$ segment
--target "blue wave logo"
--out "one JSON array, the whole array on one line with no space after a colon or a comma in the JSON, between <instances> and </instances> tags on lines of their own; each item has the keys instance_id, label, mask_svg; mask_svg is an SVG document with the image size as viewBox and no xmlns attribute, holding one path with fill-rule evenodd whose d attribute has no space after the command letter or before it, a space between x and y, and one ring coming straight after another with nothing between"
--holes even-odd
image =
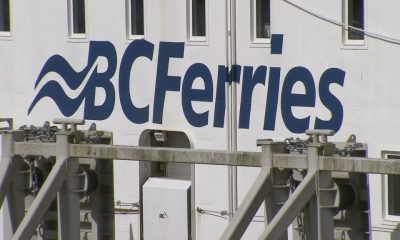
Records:
<instances>
[{"instance_id":1,"label":"blue wave logo","mask_svg":"<svg viewBox=\"0 0 400 240\"><path fill-rule=\"evenodd\" d=\"M109 42L101 41L90 41L88 61L87 65L82 71L76 71L65 58L59 55L54 55L47 60L38 77L35 84L35 91L38 87L40 89L31 104L28 110L29 115L42 98L49 97L54 101L64 116L69 117L74 114L85 99L84 116L85 119L96 120L103 120L109 117L113 111L115 99L115 91L111 79L115 74L117 63L117 59L115 47ZM105 101L100 105L95 105L95 92L96 88L103 88L105 92ZM108 66L104 72L100 72L99 62L101 58L106 58Z\"/></svg>"}]
</instances>

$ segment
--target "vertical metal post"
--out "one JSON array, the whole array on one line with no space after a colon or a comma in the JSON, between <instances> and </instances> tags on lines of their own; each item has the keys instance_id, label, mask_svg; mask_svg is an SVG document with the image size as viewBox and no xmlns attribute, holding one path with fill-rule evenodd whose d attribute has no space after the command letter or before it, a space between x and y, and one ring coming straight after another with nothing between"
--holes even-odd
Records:
<instances>
[{"instance_id":1,"label":"vertical metal post","mask_svg":"<svg viewBox=\"0 0 400 240\"><path fill-rule=\"evenodd\" d=\"M230 74L237 74L233 69L237 62L237 58L236 35L236 0L226 0L226 13L227 53L226 57L228 69L233 72ZM231 151L237 151L237 87L235 81L231 81L228 87L227 92L228 116L228 149ZM229 220L232 220L232 215L236 213L238 207L237 184L237 166L228 166L228 200L229 214L228 216ZM236 78L236 76L230 76L232 79Z\"/></svg>"},{"instance_id":2,"label":"vertical metal post","mask_svg":"<svg viewBox=\"0 0 400 240\"><path fill-rule=\"evenodd\" d=\"M3 202L3 235L4 239L11 239L18 226L22 220L25 214L25 207L24 200L25 194L24 187L26 187L25 175L22 171L24 170L23 159L19 157L14 159L13 147L14 141L20 141L23 139L21 131L4 131L2 134L2 158L0 164L0 207Z\"/></svg>"},{"instance_id":3,"label":"vertical metal post","mask_svg":"<svg viewBox=\"0 0 400 240\"><path fill-rule=\"evenodd\" d=\"M277 169L273 169L273 156L274 152L278 150L277 148L282 148L282 143L275 143L269 139L263 140L258 140L256 145L260 145L262 149L262 162L261 162L263 169L270 171L271 180L272 186L277 185L281 186L285 185L288 177L284 173ZM284 189L276 189L272 188L273 190L266 195L264 203L265 207L265 226L267 227L282 206L276 201L282 202L282 203L286 201L288 196ZM288 236L287 235L287 231L285 231L279 239L282 240L286 240ZM286 189L289 190L289 188Z\"/></svg>"},{"instance_id":4,"label":"vertical metal post","mask_svg":"<svg viewBox=\"0 0 400 240\"><path fill-rule=\"evenodd\" d=\"M262 152L261 162L262 168L268 170L271 174L273 165L273 145L272 147L273 141L270 139L265 139L261 140L257 140L257 145L261 146ZM265 210L265 225L267 226L270 222L278 210L275 204L273 199L272 192L268 194L267 194L264 201L265 207L264 212ZM273 184L273 176L271 175L271 184Z\"/></svg>"},{"instance_id":5,"label":"vertical metal post","mask_svg":"<svg viewBox=\"0 0 400 240\"><path fill-rule=\"evenodd\" d=\"M9 131L4 131L1 136L2 137L1 146L2 148L0 166L0 203L3 203L5 197L10 183L11 182L12 166L12 155L13 157L12 149L13 141L12 137L12 133Z\"/></svg>"},{"instance_id":6,"label":"vertical metal post","mask_svg":"<svg viewBox=\"0 0 400 240\"><path fill-rule=\"evenodd\" d=\"M308 156L308 174L316 174L317 179L316 194L311 198L308 206L305 211L305 227L307 239L317 240L318 239L330 240L334 238L333 223L333 216L332 203L334 200L333 189L333 183L330 171L319 171L319 156L322 155L323 149L323 144L320 143L319 139L319 135L314 133L313 136L313 143L308 144L307 150ZM325 136L322 141L326 142Z\"/></svg>"},{"instance_id":7,"label":"vertical metal post","mask_svg":"<svg viewBox=\"0 0 400 240\"><path fill-rule=\"evenodd\" d=\"M77 191L79 188L79 163L77 158L69 158L69 146L73 138L72 132L66 130L62 130L57 134L56 141L56 161L60 161L61 159L68 158L67 166L68 176L66 180L61 187L58 194L58 239L62 240L79 239L80 237L80 196Z\"/></svg>"},{"instance_id":8,"label":"vertical metal post","mask_svg":"<svg viewBox=\"0 0 400 240\"><path fill-rule=\"evenodd\" d=\"M93 235L93 239L99 240L114 239L114 210L113 167L113 161L100 159L96 159L96 165L95 169L99 177L98 187L96 191L91 194L90 197L92 204L92 212L91 216L93 220L92 223Z\"/></svg>"},{"instance_id":9,"label":"vertical metal post","mask_svg":"<svg viewBox=\"0 0 400 240\"><path fill-rule=\"evenodd\" d=\"M25 166L24 161L21 157L15 156L13 159L13 171L12 180L10 184L3 210L4 224L4 233L8 235L6 239L11 239L25 215L25 195L27 190L28 184L28 171Z\"/></svg>"}]
</instances>

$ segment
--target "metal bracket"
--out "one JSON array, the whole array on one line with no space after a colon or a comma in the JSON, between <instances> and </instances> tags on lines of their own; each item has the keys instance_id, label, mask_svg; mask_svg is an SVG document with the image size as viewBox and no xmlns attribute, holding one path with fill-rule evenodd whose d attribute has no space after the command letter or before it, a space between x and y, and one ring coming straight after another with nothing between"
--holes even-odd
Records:
<instances>
[{"instance_id":1,"label":"metal bracket","mask_svg":"<svg viewBox=\"0 0 400 240\"><path fill-rule=\"evenodd\" d=\"M6 122L8 123L8 127L4 127L0 128L0 131L5 130L12 130L13 128L13 119L11 118L0 118L0 122Z\"/></svg>"}]
</instances>

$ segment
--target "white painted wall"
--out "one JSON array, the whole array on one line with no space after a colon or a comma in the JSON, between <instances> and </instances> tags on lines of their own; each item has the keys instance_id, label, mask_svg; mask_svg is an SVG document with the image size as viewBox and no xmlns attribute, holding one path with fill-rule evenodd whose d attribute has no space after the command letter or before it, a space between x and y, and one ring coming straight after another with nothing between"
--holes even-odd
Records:
<instances>
[{"instance_id":1,"label":"white painted wall","mask_svg":"<svg viewBox=\"0 0 400 240\"><path fill-rule=\"evenodd\" d=\"M366 47L349 47L342 44L342 28L302 11L283 1L272 0L273 12L272 24L274 33L284 34L283 55L270 55L268 47L254 47L250 38L250 1L237 1L237 55L238 64L249 66L281 67L281 85L286 74L292 67L303 66L311 71L317 86L320 76L327 68L336 67L346 71L344 87L332 86L331 92L343 103L344 115L342 127L332 141L343 141L352 133L356 134L359 141L368 143L369 157L378 157L386 145L400 151L399 122L400 115L398 69L399 44L370 37L366 37ZM51 99L42 99L31 114L27 115L28 108L35 95L34 84L39 73L47 59L54 54L61 54L77 71L86 67L89 41L110 41L115 46L119 62L130 41L126 37L125 1L88 1L87 10L88 39L81 41L73 41L68 38L67 1L16 1L12 2L12 38L0 39L0 116L14 118L16 127L25 124L41 125L44 121L63 116ZM192 127L186 120L181 109L181 92L171 92L167 94L162 125L151 123L152 108L159 41L186 42L184 58L170 61L169 75L183 76L192 63L205 63L213 75L215 95L218 65L226 65L225 1L208 1L208 20L209 34L207 44L197 45L187 42L187 31L186 0L147 0L146 5L146 28L145 39L155 44L153 61L139 61L132 70L133 76L140 76L143 80L141 84L135 82L134 99L138 104L150 104L150 122L139 125L131 123L123 114L117 90L114 111L108 119L97 123L99 129L106 129L114 132L114 144L137 145L140 133L147 128L171 129L185 132L192 136L195 148L227 149L227 117L224 128L213 128L214 103L198 103L194 108L200 112L210 110L209 125L201 128ZM275 132L262 130L267 87L257 86L253 95L253 103L249 129L238 129L238 150L259 151L255 143L258 138L282 139L295 135L286 129L278 106ZM206 209L219 211L228 209L227 186L227 167L196 166L196 206ZM369 32L400 39L400 32L397 25L400 17L395 11L400 7L400 3L388 0L376 1L366 0L366 25ZM115 163L115 200L126 202L138 202L138 163ZM382 185L380 177L371 176L370 186L374 193L371 197L373 236L384 238L396 234L391 232L396 226L387 231L387 225L381 214ZM338 21L342 18L342 1L291 0L303 7L328 18ZM227 220L206 215L197 215L197 239L218 239L227 224ZM116 216L117 239L126 239L132 227L134 239L138 239L138 216ZM239 168L239 200L241 200L255 177L258 170ZM318 100L316 109L295 109L299 116L310 115L312 124L316 116L330 117L329 113ZM253 223L246 235L246 239L254 239L262 229L263 224ZM118 68L112 80L116 90L118 85ZM83 106L72 117L83 118ZM238 100L241 95L241 84L238 88Z\"/></svg>"}]
</instances>

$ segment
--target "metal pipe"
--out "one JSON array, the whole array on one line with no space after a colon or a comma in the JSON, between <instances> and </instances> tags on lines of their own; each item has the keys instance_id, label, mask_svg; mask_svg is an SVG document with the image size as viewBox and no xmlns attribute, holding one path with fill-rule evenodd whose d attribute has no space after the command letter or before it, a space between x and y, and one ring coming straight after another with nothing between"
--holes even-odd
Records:
<instances>
[{"instance_id":1,"label":"metal pipe","mask_svg":"<svg viewBox=\"0 0 400 240\"><path fill-rule=\"evenodd\" d=\"M262 169L260 173L251 187L247 195L246 195L237 212L234 216L232 220L222 235L221 239L226 240L240 239L246 230L255 215L261 204L264 200L267 193L272 190L272 185L270 177L270 169Z\"/></svg>"},{"instance_id":2,"label":"metal pipe","mask_svg":"<svg viewBox=\"0 0 400 240\"><path fill-rule=\"evenodd\" d=\"M236 33L236 0L226 0L226 14L227 43L227 62L228 70L232 70L233 66L237 64ZM237 89L236 82L230 81L228 89L228 151L237 151ZM229 215L229 220L231 220L233 215L236 211L238 207L237 192L237 166L229 166L228 169L228 194L229 208L228 212L233 213ZM236 71L231 73L236 74Z\"/></svg>"},{"instance_id":3,"label":"metal pipe","mask_svg":"<svg viewBox=\"0 0 400 240\"><path fill-rule=\"evenodd\" d=\"M315 194L316 190L316 172L309 172L287 201L281 208L264 231L259 238L265 240L274 240L279 239L284 232L292 222L297 215L303 208L311 197Z\"/></svg>"},{"instance_id":4,"label":"metal pipe","mask_svg":"<svg viewBox=\"0 0 400 240\"><path fill-rule=\"evenodd\" d=\"M237 86L235 81L232 81L231 84L231 127L231 146L230 150L234 152L237 151L237 126L238 128L237 119ZM230 22L231 24L230 30L231 36L231 68L237 64L236 31L236 0L231 0L230 10L231 10L230 16L231 20ZM235 214L238 208L237 181L237 166L232 166L232 180L231 178L232 184L232 209L231 213ZM238 74L235 71L234 74ZM236 78L236 76L233 77Z\"/></svg>"},{"instance_id":5,"label":"metal pipe","mask_svg":"<svg viewBox=\"0 0 400 240\"><path fill-rule=\"evenodd\" d=\"M12 239L15 240L26 239L30 239L37 227L41 222L43 217L53 200L61 186L67 178L68 158L64 158L62 159L58 159L52 169L43 185L41 189L32 203L28 211L14 235Z\"/></svg>"}]
</instances>

